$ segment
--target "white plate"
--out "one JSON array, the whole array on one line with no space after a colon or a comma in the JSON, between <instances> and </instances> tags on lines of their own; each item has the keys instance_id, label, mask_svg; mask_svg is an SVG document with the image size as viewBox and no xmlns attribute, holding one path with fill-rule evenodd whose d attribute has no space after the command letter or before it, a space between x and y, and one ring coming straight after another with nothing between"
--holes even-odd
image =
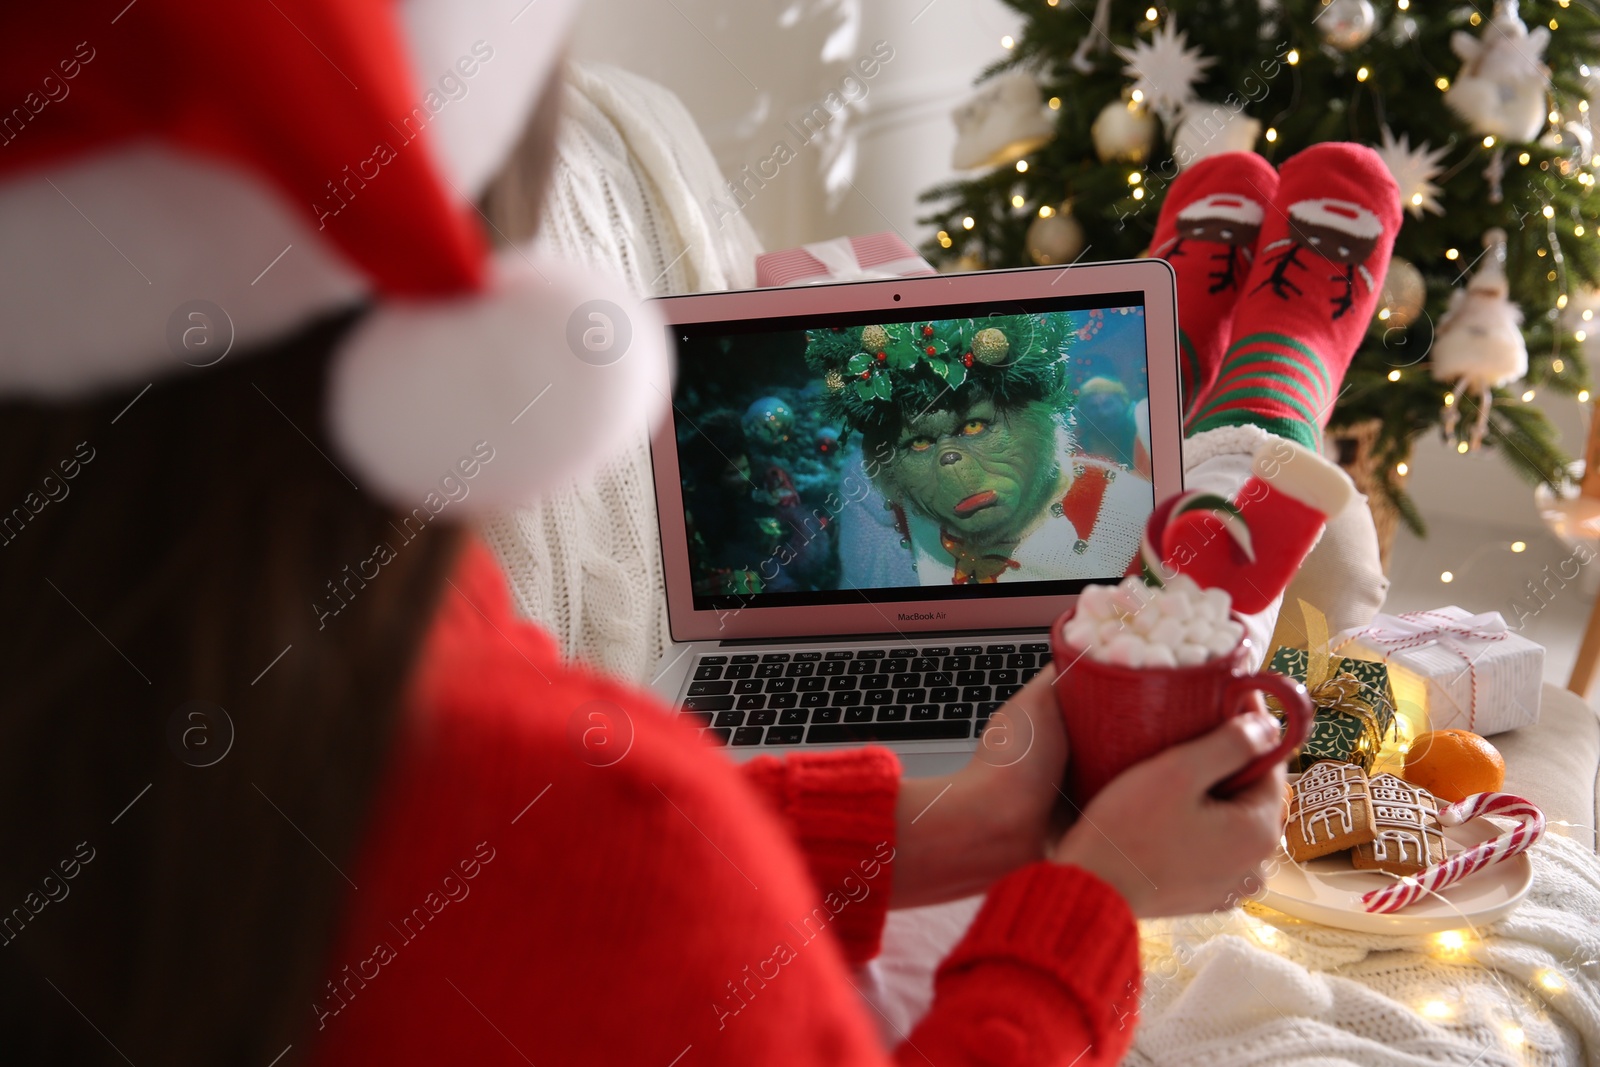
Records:
<instances>
[{"instance_id":1,"label":"white plate","mask_svg":"<svg viewBox=\"0 0 1600 1067\"><path fill-rule=\"evenodd\" d=\"M1526 852L1477 872L1436 894L1427 895L1400 911L1388 914L1367 913L1361 901L1362 893L1393 883L1393 875L1354 870L1348 853L1338 853L1298 865L1279 850L1276 871L1266 884L1259 903L1295 917L1358 932L1394 934L1426 933L1489 924L1509 914L1529 892L1534 874ZM1503 830L1484 818L1444 829L1450 855L1499 835Z\"/></svg>"}]
</instances>

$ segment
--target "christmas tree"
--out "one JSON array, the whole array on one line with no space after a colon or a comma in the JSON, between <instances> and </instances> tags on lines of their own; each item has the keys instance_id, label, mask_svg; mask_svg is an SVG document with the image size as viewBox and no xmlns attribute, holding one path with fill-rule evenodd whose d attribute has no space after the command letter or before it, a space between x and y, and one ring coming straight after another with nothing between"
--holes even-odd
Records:
<instances>
[{"instance_id":1,"label":"christmas tree","mask_svg":"<svg viewBox=\"0 0 1600 1067\"><path fill-rule=\"evenodd\" d=\"M1500 0L1493 12L1420 0L1177 0L1164 3L1055 0L1002 0L1024 17L1022 32L978 80L988 85L956 118L962 135L956 153L985 171L922 194L937 210L922 220L940 229L924 251L948 269L1133 258L1148 249L1164 192L1184 165L1219 151L1251 148L1277 164L1318 141L1353 141L1375 147L1396 176L1407 211L1379 307L1332 414L1329 431L1367 426L1378 477L1367 489L1387 497L1418 534L1425 526L1401 485L1414 440L1437 428L1463 453L1482 444L1496 448L1529 482L1560 485L1568 473L1556 430L1536 401L1542 389L1590 398L1582 341L1600 327L1600 245L1593 232L1600 223L1591 103L1600 88L1600 7L1587 0Z\"/></svg>"}]
</instances>

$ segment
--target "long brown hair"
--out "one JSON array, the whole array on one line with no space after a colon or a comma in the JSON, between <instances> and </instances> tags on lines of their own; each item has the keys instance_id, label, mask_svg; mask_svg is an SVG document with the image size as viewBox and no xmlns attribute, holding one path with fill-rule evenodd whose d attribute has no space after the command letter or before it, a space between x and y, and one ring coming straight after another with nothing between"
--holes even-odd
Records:
<instances>
[{"instance_id":1,"label":"long brown hair","mask_svg":"<svg viewBox=\"0 0 1600 1067\"><path fill-rule=\"evenodd\" d=\"M441 515L418 536L395 528L395 513L362 493L322 431L327 358L362 312L327 316L288 339L187 377L140 384L75 404L0 403L0 846L0 1028L8 1061L35 1063L291 1064L306 1054L310 1009L354 874L353 865L399 725L400 696L463 535ZM558 63L483 208L493 237L521 241L534 235L554 152L561 97ZM374 579L360 574L380 541L397 547Z\"/></svg>"},{"instance_id":2,"label":"long brown hair","mask_svg":"<svg viewBox=\"0 0 1600 1067\"><path fill-rule=\"evenodd\" d=\"M351 483L321 431L323 365L352 315L322 321L269 351L235 355L187 380L125 390L70 408L12 403L0 412L0 602L9 621L0 648L0 673L7 681L0 733L0 1024L10 1056L31 1063L267 1063L298 1039L340 909L372 796L390 750L402 685L459 540L438 522L400 550L373 581L352 585L346 577L379 541L399 542L389 514ZM347 605L329 616L331 581Z\"/></svg>"}]
</instances>

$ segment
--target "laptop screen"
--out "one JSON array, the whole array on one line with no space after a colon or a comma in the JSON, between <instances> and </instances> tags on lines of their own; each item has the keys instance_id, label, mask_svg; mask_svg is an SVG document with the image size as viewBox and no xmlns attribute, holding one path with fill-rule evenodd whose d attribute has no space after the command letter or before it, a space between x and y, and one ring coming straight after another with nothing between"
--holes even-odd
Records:
<instances>
[{"instance_id":1,"label":"laptop screen","mask_svg":"<svg viewBox=\"0 0 1600 1067\"><path fill-rule=\"evenodd\" d=\"M703 322L673 326L679 356L673 415L695 610L1070 594L1091 582L1119 579L1135 565L1144 524L1155 503L1149 468L1149 384L1143 292L1118 292L995 303L739 322Z\"/></svg>"}]
</instances>

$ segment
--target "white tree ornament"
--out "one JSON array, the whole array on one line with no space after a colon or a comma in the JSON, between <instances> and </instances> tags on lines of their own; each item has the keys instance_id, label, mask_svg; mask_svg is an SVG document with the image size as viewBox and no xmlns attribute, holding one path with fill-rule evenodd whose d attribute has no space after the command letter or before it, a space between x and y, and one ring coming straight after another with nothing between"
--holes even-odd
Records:
<instances>
[{"instance_id":1,"label":"white tree ornament","mask_svg":"<svg viewBox=\"0 0 1600 1067\"><path fill-rule=\"evenodd\" d=\"M1446 102L1478 133L1516 142L1531 142L1544 126L1547 113L1546 98L1550 74L1542 59L1550 38L1550 31L1542 26L1530 31L1519 17L1517 0L1498 0L1481 39L1461 30L1452 35L1451 47L1464 64L1445 96Z\"/></svg>"},{"instance_id":2,"label":"white tree ornament","mask_svg":"<svg viewBox=\"0 0 1600 1067\"><path fill-rule=\"evenodd\" d=\"M1424 141L1414 148L1410 145L1408 135L1403 134L1397 137L1385 126L1382 130L1382 145L1375 150L1394 178L1401 192L1402 202L1414 217L1421 217L1425 211L1443 215L1445 210L1437 198L1443 190L1432 181L1443 172L1440 162L1448 151L1448 146L1434 149Z\"/></svg>"},{"instance_id":3,"label":"white tree ornament","mask_svg":"<svg viewBox=\"0 0 1600 1067\"><path fill-rule=\"evenodd\" d=\"M1529 358L1520 328L1524 314L1509 298L1509 285L1505 272L1506 232L1496 227L1484 235L1485 254L1465 289L1454 291L1446 313L1440 319L1432 352L1431 373L1436 380L1454 383L1454 402L1446 406L1442 425L1447 435L1454 434L1463 398L1476 393L1479 403L1478 415L1468 447L1480 446L1488 425L1492 389L1525 376Z\"/></svg>"},{"instance_id":4,"label":"white tree ornament","mask_svg":"<svg viewBox=\"0 0 1600 1067\"><path fill-rule=\"evenodd\" d=\"M1054 125L1045 114L1040 88L1033 75L1027 71L1017 70L997 77L952 112L957 138L952 154L952 166L957 169L999 166L1014 162L1049 141L1054 135Z\"/></svg>"},{"instance_id":5,"label":"white tree ornament","mask_svg":"<svg viewBox=\"0 0 1600 1067\"><path fill-rule=\"evenodd\" d=\"M1194 85L1216 60L1203 54L1198 47L1190 48L1185 34L1177 29L1174 22L1169 21L1157 30L1149 42L1139 41L1131 48L1116 46L1116 52L1127 64L1123 72L1135 80L1131 89L1142 95L1143 101L1170 128L1179 112L1196 98Z\"/></svg>"}]
</instances>

